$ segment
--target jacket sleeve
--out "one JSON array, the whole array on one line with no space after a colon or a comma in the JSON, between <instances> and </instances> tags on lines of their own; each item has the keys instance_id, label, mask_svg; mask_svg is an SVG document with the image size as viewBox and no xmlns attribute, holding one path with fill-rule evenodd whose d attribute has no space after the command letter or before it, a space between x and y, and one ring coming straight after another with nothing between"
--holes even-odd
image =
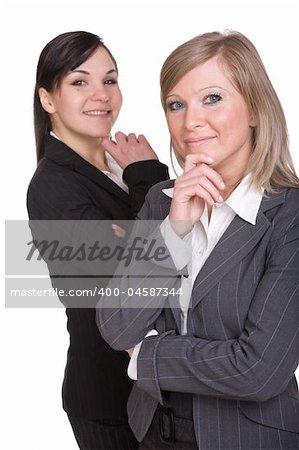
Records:
<instances>
[{"instance_id":1,"label":"jacket sleeve","mask_svg":"<svg viewBox=\"0 0 299 450\"><path fill-rule=\"evenodd\" d=\"M145 161L135 162L126 167L123 173L123 178L129 188L129 192L132 216L136 217L144 202L146 194L150 188L159 182L169 179L168 167L157 160L147 160Z\"/></svg>"},{"instance_id":2,"label":"jacket sleeve","mask_svg":"<svg viewBox=\"0 0 299 450\"><path fill-rule=\"evenodd\" d=\"M151 249L151 255L157 255L152 258L146 252L146 245L142 247L145 252L140 258L136 257L128 263L125 259L120 263L116 270L114 278L109 282L107 291L98 302L96 317L97 323L102 335L109 345L118 350L128 349L134 346L144 338L148 331L157 326L156 321L162 313L164 307L171 307L179 311L179 290L181 283L181 277L187 274L187 268L177 269L164 242L160 227L160 220L153 220L151 202L159 196L161 189L159 184L150 190L136 221L127 246L127 254L131 254L136 242L144 243L143 236ZM173 295L167 295L172 289ZM156 256L161 254L161 258Z\"/></svg>"},{"instance_id":3,"label":"jacket sleeve","mask_svg":"<svg viewBox=\"0 0 299 450\"><path fill-rule=\"evenodd\" d=\"M119 264L113 277L109 283L105 292L97 305L97 323L102 335L109 345L116 350L128 349L134 346L144 338L148 331L155 327L155 323L165 307L179 308L179 290L181 282L181 276L185 274L186 268L178 270L175 266L160 232L160 223L156 221L143 221L137 220L126 248L126 253L128 257ZM148 233L148 226L155 228L152 232ZM138 246L140 242L143 253L139 253ZM133 251L136 255L131 259ZM146 239L147 243L143 244Z\"/></svg>"}]
</instances>

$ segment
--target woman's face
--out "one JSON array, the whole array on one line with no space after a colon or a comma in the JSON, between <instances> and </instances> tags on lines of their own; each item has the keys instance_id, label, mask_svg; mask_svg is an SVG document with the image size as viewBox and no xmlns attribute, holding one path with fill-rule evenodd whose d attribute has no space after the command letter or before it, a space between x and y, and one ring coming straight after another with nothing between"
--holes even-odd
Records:
<instances>
[{"instance_id":1,"label":"woman's face","mask_svg":"<svg viewBox=\"0 0 299 450\"><path fill-rule=\"evenodd\" d=\"M109 135L114 124L118 116L122 103L122 96L118 84L118 78L116 69L114 64L106 50L100 47L84 63L68 73L62 80L61 85L52 93L46 93L48 97L47 110L50 114L53 131L64 141L73 143L77 140L82 141L82 139L98 139Z\"/></svg>"},{"instance_id":2,"label":"woman's face","mask_svg":"<svg viewBox=\"0 0 299 450\"><path fill-rule=\"evenodd\" d=\"M243 98L234 87L224 69L215 57L196 67L183 76L167 96L166 101L167 108L166 117L172 140L173 147L183 159L190 153L198 153L202 152L212 156L215 162L211 165L217 170L237 168L245 168L249 159L252 147L252 128L255 124L250 114Z\"/></svg>"}]
</instances>

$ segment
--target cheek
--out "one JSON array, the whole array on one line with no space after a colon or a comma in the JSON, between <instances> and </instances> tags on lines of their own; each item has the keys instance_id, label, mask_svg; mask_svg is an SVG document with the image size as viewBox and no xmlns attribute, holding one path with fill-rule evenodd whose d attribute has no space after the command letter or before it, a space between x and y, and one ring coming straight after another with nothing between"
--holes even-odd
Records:
<instances>
[{"instance_id":1,"label":"cheek","mask_svg":"<svg viewBox=\"0 0 299 450\"><path fill-rule=\"evenodd\" d=\"M182 139L183 139L181 135L180 128L177 121L175 120L176 121L171 121L167 122L169 131L171 137L172 147L179 156L184 159L187 153L185 148L184 147L184 143Z\"/></svg>"},{"instance_id":2,"label":"cheek","mask_svg":"<svg viewBox=\"0 0 299 450\"><path fill-rule=\"evenodd\" d=\"M122 106L123 99L122 96L121 91L118 89L116 89L113 94L113 96L112 98L116 109L117 107L119 111Z\"/></svg>"},{"instance_id":3,"label":"cheek","mask_svg":"<svg viewBox=\"0 0 299 450\"><path fill-rule=\"evenodd\" d=\"M173 139L177 139L179 138L180 130L179 122L177 117L169 116L166 117L166 118L169 131Z\"/></svg>"},{"instance_id":4,"label":"cheek","mask_svg":"<svg viewBox=\"0 0 299 450\"><path fill-rule=\"evenodd\" d=\"M239 111L237 111L233 109L224 109L226 110L216 112L218 113L212 118L214 127L218 128L223 130L228 129L228 130L235 127L236 120L240 119Z\"/></svg>"},{"instance_id":5,"label":"cheek","mask_svg":"<svg viewBox=\"0 0 299 450\"><path fill-rule=\"evenodd\" d=\"M121 109L123 101L122 95L120 94L119 93L118 102L118 113L120 109Z\"/></svg>"},{"instance_id":6,"label":"cheek","mask_svg":"<svg viewBox=\"0 0 299 450\"><path fill-rule=\"evenodd\" d=\"M77 110L77 109L82 103L82 102L79 96L65 95L66 96L61 95L56 101L55 104L57 111L63 113L61 114L66 113L70 115Z\"/></svg>"},{"instance_id":7,"label":"cheek","mask_svg":"<svg viewBox=\"0 0 299 450\"><path fill-rule=\"evenodd\" d=\"M228 136L228 139L234 138L238 135L241 135L249 129L248 115L245 112L243 108L234 108L224 111L217 115L214 119L213 123L213 127L222 135Z\"/></svg>"}]
</instances>

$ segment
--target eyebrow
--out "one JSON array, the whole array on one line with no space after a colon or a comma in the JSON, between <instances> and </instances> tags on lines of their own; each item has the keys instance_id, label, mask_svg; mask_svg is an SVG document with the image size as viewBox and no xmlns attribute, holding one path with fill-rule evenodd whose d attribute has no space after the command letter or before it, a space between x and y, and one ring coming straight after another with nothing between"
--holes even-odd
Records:
<instances>
[{"instance_id":1,"label":"eyebrow","mask_svg":"<svg viewBox=\"0 0 299 450\"><path fill-rule=\"evenodd\" d=\"M199 94L203 91L210 89L217 89L226 90L226 89L220 86L216 85L209 85L211 86L207 86L203 88L202 88L195 92L195 95ZM169 93L166 97L166 99L173 96L176 97L180 97L180 95L173 92L174 93Z\"/></svg>"},{"instance_id":2,"label":"eyebrow","mask_svg":"<svg viewBox=\"0 0 299 450\"><path fill-rule=\"evenodd\" d=\"M82 69L73 69L75 70L71 70L70 73L81 73L86 75L90 75L90 72L87 71ZM118 71L114 68L106 72L106 75L108 75L115 72L116 74L117 72Z\"/></svg>"}]
</instances>

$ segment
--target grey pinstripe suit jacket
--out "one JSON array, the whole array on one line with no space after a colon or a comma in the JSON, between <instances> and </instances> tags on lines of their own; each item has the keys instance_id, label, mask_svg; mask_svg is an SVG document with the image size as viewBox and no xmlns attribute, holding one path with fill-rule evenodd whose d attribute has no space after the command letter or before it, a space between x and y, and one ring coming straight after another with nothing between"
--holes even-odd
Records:
<instances>
[{"instance_id":1,"label":"grey pinstripe suit jacket","mask_svg":"<svg viewBox=\"0 0 299 450\"><path fill-rule=\"evenodd\" d=\"M163 402L163 391L185 392L193 394L193 414L198 447L202 450L218 450L299 449L299 408L297 382L294 375L298 362L299 240L299 189L289 189L263 200L254 226L236 216L209 257L195 280L192 293L192 305L188 315L188 336L180 336L180 312L172 300L170 308L166 297L156 298L154 308L136 308L133 302L141 299L117 297L113 299L116 307L110 309L112 297L102 297L97 312L97 322L103 336L112 347L119 350L133 347L137 342L141 341L148 330L156 328L160 335L144 339L138 359L138 379L133 388L128 404L129 420L136 437L141 441L146 434L158 402ZM139 215L143 220L164 219L168 213L171 200L161 192L162 188L171 187L173 182L169 181L153 186ZM169 271L169 277L163 281L165 287L178 286L180 274L168 260L155 267L152 262L138 262L140 273L158 273ZM135 282L125 277L111 281L111 287L120 286L123 292ZM162 245L163 240L158 229L155 235L157 245ZM142 282L142 287L147 285L146 277ZM122 308L125 301L127 308ZM125 274L130 274L130 268Z\"/></svg>"}]
</instances>

